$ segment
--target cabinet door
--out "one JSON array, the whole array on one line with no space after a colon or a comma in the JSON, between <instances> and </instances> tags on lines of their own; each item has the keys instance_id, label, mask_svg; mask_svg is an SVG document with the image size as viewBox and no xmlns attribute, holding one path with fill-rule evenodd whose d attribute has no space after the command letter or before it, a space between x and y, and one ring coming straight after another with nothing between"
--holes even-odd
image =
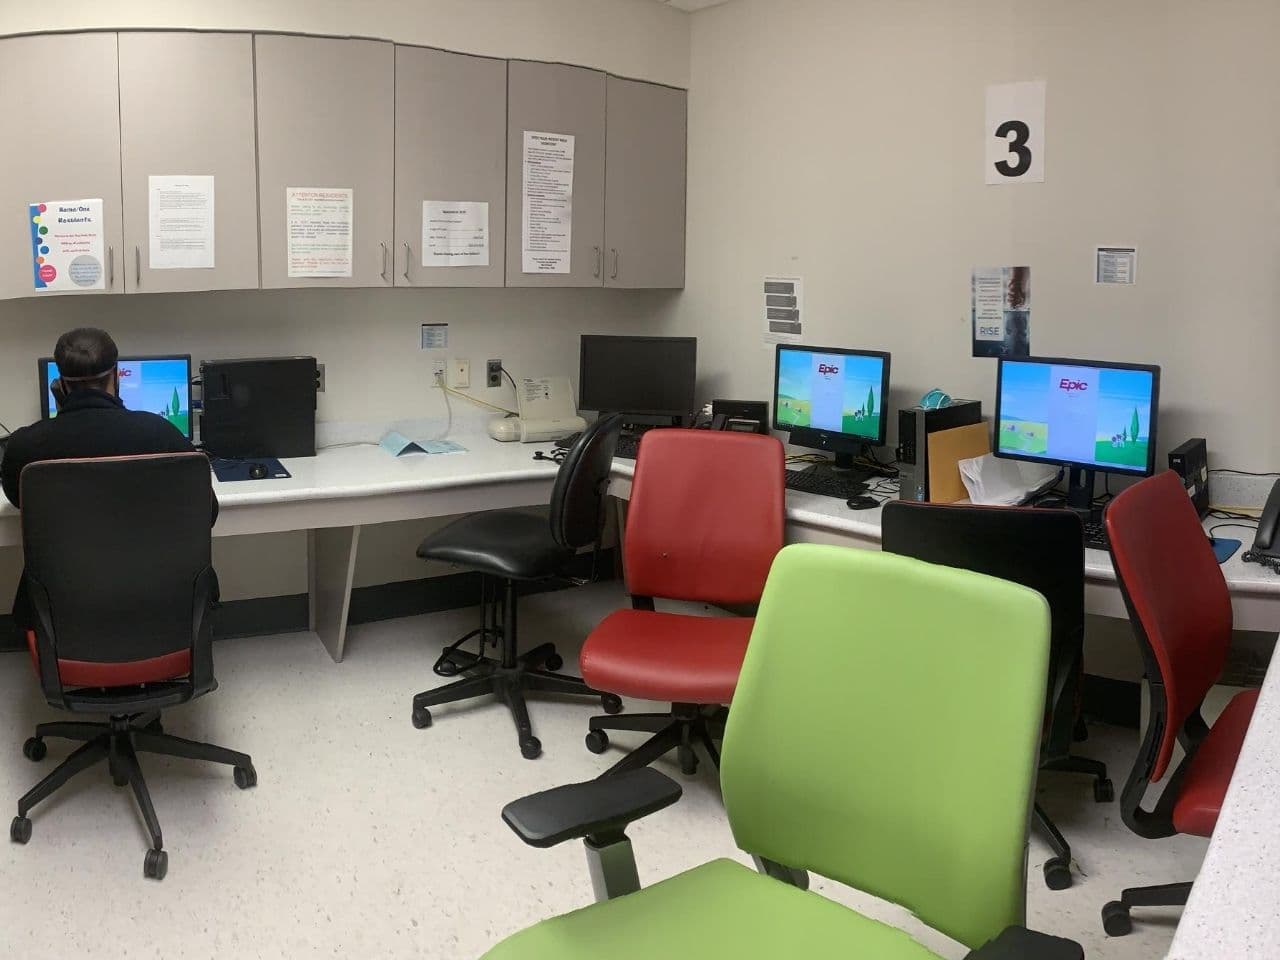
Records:
<instances>
[{"instance_id":1,"label":"cabinet door","mask_svg":"<svg viewBox=\"0 0 1280 960\"><path fill-rule=\"evenodd\" d=\"M579 67L521 61L509 62L507 172L507 286L543 286L574 287L601 286L603 271L605 124L605 74ZM526 131L574 136L574 148L568 272L558 273L524 272L523 251L525 230L524 213L524 135Z\"/></svg>"},{"instance_id":2,"label":"cabinet door","mask_svg":"<svg viewBox=\"0 0 1280 960\"><path fill-rule=\"evenodd\" d=\"M392 286L394 139L394 45L378 41L271 35L255 36L259 166L259 196L262 284L264 288L327 286L367 287ZM287 189L351 190L351 276L290 277ZM316 236L331 248L343 219L331 208L327 213L316 213L309 229L299 219L297 251L317 249ZM333 222L317 230L315 222L323 217Z\"/></svg>"},{"instance_id":3,"label":"cabinet door","mask_svg":"<svg viewBox=\"0 0 1280 960\"><path fill-rule=\"evenodd\" d=\"M102 199L103 208L105 293L123 291L117 36L113 33L45 35L0 39L0 111L6 136L0 155L0 298L56 295L36 291L29 204L36 202ZM75 294L104 292L99 290L69 290Z\"/></svg>"},{"instance_id":4,"label":"cabinet door","mask_svg":"<svg viewBox=\"0 0 1280 960\"><path fill-rule=\"evenodd\" d=\"M609 76L607 83L607 146L605 208L606 238L606 286L629 288L675 288L684 287L686 192L687 93L682 90Z\"/></svg>"},{"instance_id":5,"label":"cabinet door","mask_svg":"<svg viewBox=\"0 0 1280 960\"><path fill-rule=\"evenodd\" d=\"M121 151L125 233L124 282L129 293L254 288L258 286L258 214L254 117L252 35L245 34L143 32L119 34ZM196 197L181 198L169 189L161 204L195 203L188 215L179 208L171 213L188 221L191 230L173 238L171 226L156 250L151 250L151 176L213 177L213 250L208 252L200 225L204 215ZM199 254L211 252L213 266L171 268L161 264L200 262Z\"/></svg>"},{"instance_id":6,"label":"cabinet door","mask_svg":"<svg viewBox=\"0 0 1280 960\"><path fill-rule=\"evenodd\" d=\"M395 131L395 283L401 286L502 287L505 279L507 61L406 46L396 46ZM480 256L469 217L452 230L455 236L465 232L473 245L469 251L435 249L434 262L449 254L453 266L427 265L423 231L424 201L448 201L460 204L487 203L487 218L483 226L488 240L488 257ZM468 215L474 207L449 208Z\"/></svg>"}]
</instances>

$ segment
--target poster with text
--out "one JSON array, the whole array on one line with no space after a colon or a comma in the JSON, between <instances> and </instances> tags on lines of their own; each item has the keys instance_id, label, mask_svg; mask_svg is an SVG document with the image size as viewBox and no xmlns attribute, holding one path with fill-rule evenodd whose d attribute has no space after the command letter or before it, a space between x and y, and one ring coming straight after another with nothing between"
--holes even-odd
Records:
<instances>
[{"instance_id":1,"label":"poster with text","mask_svg":"<svg viewBox=\"0 0 1280 960\"><path fill-rule=\"evenodd\" d=\"M28 209L34 289L39 292L106 289L102 198L68 201L49 201L29 203Z\"/></svg>"},{"instance_id":2,"label":"poster with text","mask_svg":"<svg viewBox=\"0 0 1280 960\"><path fill-rule=\"evenodd\" d=\"M353 193L352 188L305 188L287 187L286 192L288 278L352 277Z\"/></svg>"},{"instance_id":3,"label":"poster with text","mask_svg":"<svg viewBox=\"0 0 1280 960\"><path fill-rule=\"evenodd\" d=\"M799 342L802 336L803 281L800 277L766 276L763 281L762 317L763 321L763 340L764 344L793 343Z\"/></svg>"},{"instance_id":4,"label":"poster with text","mask_svg":"<svg viewBox=\"0 0 1280 960\"><path fill-rule=\"evenodd\" d=\"M148 182L149 204L149 268L153 270L164 269L212 269L215 265L214 177L209 175L190 176L150 175Z\"/></svg>"},{"instance_id":5,"label":"poster with text","mask_svg":"<svg viewBox=\"0 0 1280 960\"><path fill-rule=\"evenodd\" d=\"M1136 269L1137 251L1135 247L1111 247L1097 246L1095 250L1095 284L1108 284L1131 285L1136 282Z\"/></svg>"},{"instance_id":6,"label":"poster with text","mask_svg":"<svg viewBox=\"0 0 1280 960\"><path fill-rule=\"evenodd\" d=\"M1045 178L1045 114L1046 84L1043 80L989 86L986 90L986 118L985 181L987 185L1027 182L1043 182Z\"/></svg>"},{"instance_id":7,"label":"poster with text","mask_svg":"<svg viewBox=\"0 0 1280 960\"><path fill-rule=\"evenodd\" d=\"M571 268L572 214L575 139L574 135L524 131L523 150L522 273L569 274Z\"/></svg>"},{"instance_id":8,"label":"poster with text","mask_svg":"<svg viewBox=\"0 0 1280 960\"><path fill-rule=\"evenodd\" d=\"M1031 300L1030 267L1026 266L1011 267L973 268L971 280L971 302L973 357L1022 357L1030 355L1030 322Z\"/></svg>"},{"instance_id":9,"label":"poster with text","mask_svg":"<svg viewBox=\"0 0 1280 960\"><path fill-rule=\"evenodd\" d=\"M489 221L489 203L482 201L439 201L425 200L423 206L422 267L485 266L490 265Z\"/></svg>"}]
</instances>

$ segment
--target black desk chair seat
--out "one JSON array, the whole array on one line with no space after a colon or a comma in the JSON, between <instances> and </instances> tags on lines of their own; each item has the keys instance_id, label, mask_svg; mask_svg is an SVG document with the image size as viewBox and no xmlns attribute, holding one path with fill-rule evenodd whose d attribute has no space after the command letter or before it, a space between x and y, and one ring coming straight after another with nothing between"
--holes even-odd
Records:
<instances>
[{"instance_id":1,"label":"black desk chair seat","mask_svg":"<svg viewBox=\"0 0 1280 960\"><path fill-rule=\"evenodd\" d=\"M495 693L507 705L516 724L521 755L532 760L541 754L541 742L534 736L524 694L531 691L599 697L606 712L618 713L623 705L617 696L591 689L580 678L557 673L564 664L553 643L544 643L523 654L518 654L517 617L518 583L560 579L579 548L600 543L608 479L622 421L617 416L602 418L584 431L562 462L552 493L548 517L520 510L491 511L460 518L428 536L417 549L419 558L469 566L481 573L481 625L444 649L433 670L442 677L462 677L442 687L417 694L413 699L412 722L419 730L432 724L430 707ZM461 650L461 645L478 636L479 653ZM498 658L485 655L488 646L501 647Z\"/></svg>"},{"instance_id":2,"label":"black desk chair seat","mask_svg":"<svg viewBox=\"0 0 1280 960\"><path fill-rule=\"evenodd\" d=\"M208 614L217 586L211 563L210 509L212 494L208 460L198 453L133 457L38 462L24 469L20 478L25 561L24 582L37 622L27 635L29 651L48 704L76 714L107 714L108 722L66 721L39 724L22 749L28 759L38 762L47 755L46 737L58 737L82 744L19 800L9 839L25 845L32 836L31 809L78 774L105 760L116 786L130 785L152 842L144 860L144 876L163 880L168 863L159 823L138 759L138 753L153 753L233 766L235 784L243 790L256 785L257 773L248 754L165 734L160 712L215 690Z\"/></svg>"}]
</instances>

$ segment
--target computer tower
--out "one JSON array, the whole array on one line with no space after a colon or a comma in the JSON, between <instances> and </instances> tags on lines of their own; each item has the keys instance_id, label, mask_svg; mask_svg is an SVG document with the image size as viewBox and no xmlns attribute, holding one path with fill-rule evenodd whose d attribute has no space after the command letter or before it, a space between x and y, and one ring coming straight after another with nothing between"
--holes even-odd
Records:
<instances>
[{"instance_id":1,"label":"computer tower","mask_svg":"<svg viewBox=\"0 0 1280 960\"><path fill-rule=\"evenodd\" d=\"M315 422L317 383L317 365L314 357L278 357L207 361L200 366L203 397L201 421L201 440L205 449L216 456L232 459L262 457L286 458L315 456Z\"/></svg>"},{"instance_id":2,"label":"computer tower","mask_svg":"<svg viewBox=\"0 0 1280 960\"><path fill-rule=\"evenodd\" d=\"M1186 441L1168 454L1168 467L1179 475L1188 494L1202 519L1207 516L1210 508L1209 477L1207 463L1207 444L1205 438L1193 438Z\"/></svg>"},{"instance_id":3,"label":"computer tower","mask_svg":"<svg viewBox=\"0 0 1280 960\"><path fill-rule=\"evenodd\" d=\"M953 400L948 405L935 408L913 407L900 410L898 416L898 443L897 454L900 485L900 499L926 502L930 500L928 453L928 435L935 432L982 422L981 400Z\"/></svg>"}]
</instances>

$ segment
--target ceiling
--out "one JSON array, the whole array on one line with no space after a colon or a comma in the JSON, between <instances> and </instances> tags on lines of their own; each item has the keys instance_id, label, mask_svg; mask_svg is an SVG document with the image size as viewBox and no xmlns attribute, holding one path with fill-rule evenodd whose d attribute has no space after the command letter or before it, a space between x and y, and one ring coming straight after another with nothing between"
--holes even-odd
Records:
<instances>
[{"instance_id":1,"label":"ceiling","mask_svg":"<svg viewBox=\"0 0 1280 960\"><path fill-rule=\"evenodd\" d=\"M722 4L728 0L658 0L665 4L682 10L691 12Z\"/></svg>"}]
</instances>

